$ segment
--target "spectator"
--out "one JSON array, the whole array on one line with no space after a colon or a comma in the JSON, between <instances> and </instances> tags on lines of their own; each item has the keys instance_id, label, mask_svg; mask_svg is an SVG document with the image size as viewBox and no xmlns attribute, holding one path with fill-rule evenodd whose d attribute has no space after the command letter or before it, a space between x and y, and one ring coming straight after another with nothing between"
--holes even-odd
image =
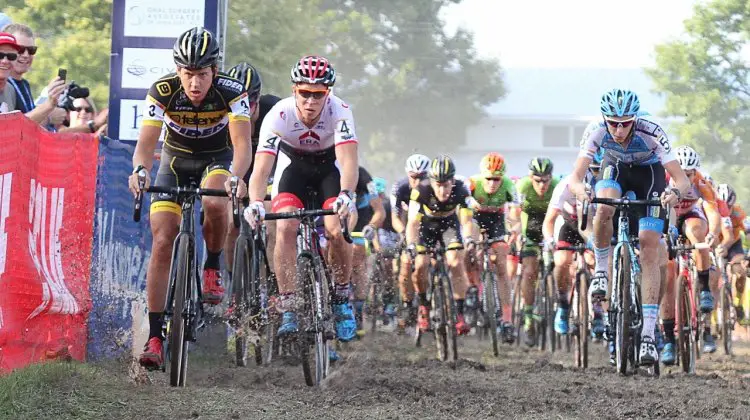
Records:
<instances>
[{"instance_id":1,"label":"spectator","mask_svg":"<svg viewBox=\"0 0 750 420\"><path fill-rule=\"evenodd\" d=\"M35 106L29 82L23 78L30 69L37 49L33 32L28 26L18 23L13 23L4 27L4 31L14 36L20 48L20 54L17 60L12 64L11 77L7 83L13 86L16 96L16 110L20 110L29 118L41 124L50 123L50 118L56 106L58 98L65 91L65 81L55 77L47 87L48 96L52 100L39 106ZM55 113L59 120L60 113Z\"/></svg>"},{"instance_id":2,"label":"spectator","mask_svg":"<svg viewBox=\"0 0 750 420\"><path fill-rule=\"evenodd\" d=\"M98 112L92 98L88 97L86 98L78 98L74 99L73 104L74 109L69 112L70 128L83 127L92 132L94 132L98 135L105 134L107 125L108 109Z\"/></svg>"},{"instance_id":3,"label":"spectator","mask_svg":"<svg viewBox=\"0 0 750 420\"><path fill-rule=\"evenodd\" d=\"M10 77L13 62L17 60L20 49L14 37L8 33L0 32L0 113L9 112L15 110L16 104L16 99L15 90L7 82Z\"/></svg>"}]
</instances>

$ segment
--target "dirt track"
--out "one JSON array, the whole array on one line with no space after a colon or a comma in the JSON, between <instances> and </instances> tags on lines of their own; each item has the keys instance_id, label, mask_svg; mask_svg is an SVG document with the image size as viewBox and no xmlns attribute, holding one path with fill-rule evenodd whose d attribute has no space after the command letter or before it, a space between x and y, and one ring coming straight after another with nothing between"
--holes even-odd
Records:
<instances>
[{"instance_id":1,"label":"dirt track","mask_svg":"<svg viewBox=\"0 0 750 420\"><path fill-rule=\"evenodd\" d=\"M305 387L300 367L279 361L269 366L237 368L223 350L221 329L217 327L202 336L203 347L191 352L187 389L169 388L165 374L128 371L126 364L97 365L93 374L76 373L63 380L50 397L58 405L50 418L123 418L139 419L162 418L240 419L375 418L385 419L428 418L591 418L598 416L625 418L661 417L694 418L748 418L750 414L750 346L736 344L737 357L731 358L718 354L700 359L698 376L692 377L662 369L662 378L654 379L641 376L619 377L606 364L605 348L594 347L590 369L583 371L571 367L572 355L563 353L553 355L507 346L502 347L500 359L492 358L485 344L470 336L461 340L461 360L455 364L434 361L433 346L415 350L409 337L381 334L350 345L321 390ZM18 414L36 418L44 413L37 410Z\"/></svg>"}]
</instances>

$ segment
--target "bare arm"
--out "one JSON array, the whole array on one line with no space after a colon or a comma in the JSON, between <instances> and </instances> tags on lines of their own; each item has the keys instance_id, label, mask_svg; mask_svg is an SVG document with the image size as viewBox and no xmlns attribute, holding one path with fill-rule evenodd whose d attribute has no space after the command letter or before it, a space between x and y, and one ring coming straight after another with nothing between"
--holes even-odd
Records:
<instances>
[{"instance_id":1,"label":"bare arm","mask_svg":"<svg viewBox=\"0 0 750 420\"><path fill-rule=\"evenodd\" d=\"M466 208L461 208L459 211L459 219L461 226L464 239L470 238L472 237L473 225L472 221L473 217L473 210Z\"/></svg>"},{"instance_id":2,"label":"bare arm","mask_svg":"<svg viewBox=\"0 0 750 420\"><path fill-rule=\"evenodd\" d=\"M378 228L382 227L386 215L382 200L382 198L378 196L379 197L372 198L369 203L372 208L374 212L369 224L374 227Z\"/></svg>"},{"instance_id":3,"label":"bare arm","mask_svg":"<svg viewBox=\"0 0 750 420\"><path fill-rule=\"evenodd\" d=\"M249 182L248 189L250 200L251 202L258 201L263 201L266 195L268 179L271 173L276 157L274 154L261 152L255 154L254 167Z\"/></svg>"},{"instance_id":4,"label":"bare arm","mask_svg":"<svg viewBox=\"0 0 750 420\"><path fill-rule=\"evenodd\" d=\"M667 171L674 183L676 187L680 192L683 197L687 192L690 186L690 182L687 177L685 173L680 166L677 160L673 160L673 161L663 164L666 171Z\"/></svg>"},{"instance_id":5,"label":"bare arm","mask_svg":"<svg viewBox=\"0 0 750 420\"><path fill-rule=\"evenodd\" d=\"M406 224L403 217L396 212L397 211L392 211L391 216L391 221L394 231L400 234L405 232L406 228Z\"/></svg>"},{"instance_id":6,"label":"bare arm","mask_svg":"<svg viewBox=\"0 0 750 420\"><path fill-rule=\"evenodd\" d=\"M554 238L554 226L557 218L561 213L560 209L549 206L543 223L543 235L545 239Z\"/></svg>"},{"instance_id":7,"label":"bare arm","mask_svg":"<svg viewBox=\"0 0 750 420\"><path fill-rule=\"evenodd\" d=\"M151 125L143 125L140 130L133 158L133 166L136 167L142 164L150 173L153 163L155 150L162 130L161 126Z\"/></svg>"},{"instance_id":8,"label":"bare arm","mask_svg":"<svg viewBox=\"0 0 750 420\"><path fill-rule=\"evenodd\" d=\"M359 171L358 152L358 148L357 143L348 143L338 145L335 150L336 158L340 165L341 174L340 179L340 184L341 190L355 191L358 180Z\"/></svg>"},{"instance_id":9,"label":"bare arm","mask_svg":"<svg viewBox=\"0 0 750 420\"><path fill-rule=\"evenodd\" d=\"M251 166L252 152L251 142L252 124L250 121L240 120L230 121L228 128L234 151L232 165L232 171L233 175L238 177L243 178Z\"/></svg>"}]
</instances>

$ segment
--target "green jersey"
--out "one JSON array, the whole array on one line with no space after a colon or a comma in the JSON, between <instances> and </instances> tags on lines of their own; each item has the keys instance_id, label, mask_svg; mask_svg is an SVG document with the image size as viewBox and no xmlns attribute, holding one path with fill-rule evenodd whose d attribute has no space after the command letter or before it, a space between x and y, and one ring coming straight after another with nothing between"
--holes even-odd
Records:
<instances>
[{"instance_id":1,"label":"green jersey","mask_svg":"<svg viewBox=\"0 0 750 420\"><path fill-rule=\"evenodd\" d=\"M546 214L547 209L555 188L560 181L558 177L553 177L549 187L544 195L540 197L534 189L531 178L527 176L518 180L516 186L522 210L529 218L543 220Z\"/></svg>"},{"instance_id":2,"label":"green jersey","mask_svg":"<svg viewBox=\"0 0 750 420\"><path fill-rule=\"evenodd\" d=\"M504 176L502 183L498 190L492 194L487 193L484 185L485 179L480 175L475 175L469 178L469 188L473 197L478 203L484 207L492 207L494 212L502 212L505 204L514 202L516 195L515 188L512 181L508 176Z\"/></svg>"}]
</instances>

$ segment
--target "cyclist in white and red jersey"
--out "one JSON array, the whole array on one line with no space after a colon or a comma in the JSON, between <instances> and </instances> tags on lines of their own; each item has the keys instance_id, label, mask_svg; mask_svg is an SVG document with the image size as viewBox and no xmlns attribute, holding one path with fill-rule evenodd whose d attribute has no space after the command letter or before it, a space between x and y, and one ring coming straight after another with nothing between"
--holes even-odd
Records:
<instances>
[{"instance_id":1,"label":"cyclist in white and red jersey","mask_svg":"<svg viewBox=\"0 0 750 420\"><path fill-rule=\"evenodd\" d=\"M358 179L358 145L352 112L349 106L330 91L336 80L335 70L327 58L316 56L304 56L291 69L291 80L293 84L293 96L281 100L273 107L262 123L253 171L249 184L250 203L244 215L252 227L265 215L263 200L266 194L266 186L275 160L277 160L272 191L272 212L287 212L311 206L336 209L339 217L346 218L351 213L356 219L355 190ZM328 252L335 285L333 308L339 340L350 341L355 337L356 323L348 300L352 249L344 240L337 216L328 216L323 220L329 241ZM274 259L280 296L279 303L283 316L279 336L297 332L297 318L294 312L296 240L297 220L278 220Z\"/></svg>"}]
</instances>

